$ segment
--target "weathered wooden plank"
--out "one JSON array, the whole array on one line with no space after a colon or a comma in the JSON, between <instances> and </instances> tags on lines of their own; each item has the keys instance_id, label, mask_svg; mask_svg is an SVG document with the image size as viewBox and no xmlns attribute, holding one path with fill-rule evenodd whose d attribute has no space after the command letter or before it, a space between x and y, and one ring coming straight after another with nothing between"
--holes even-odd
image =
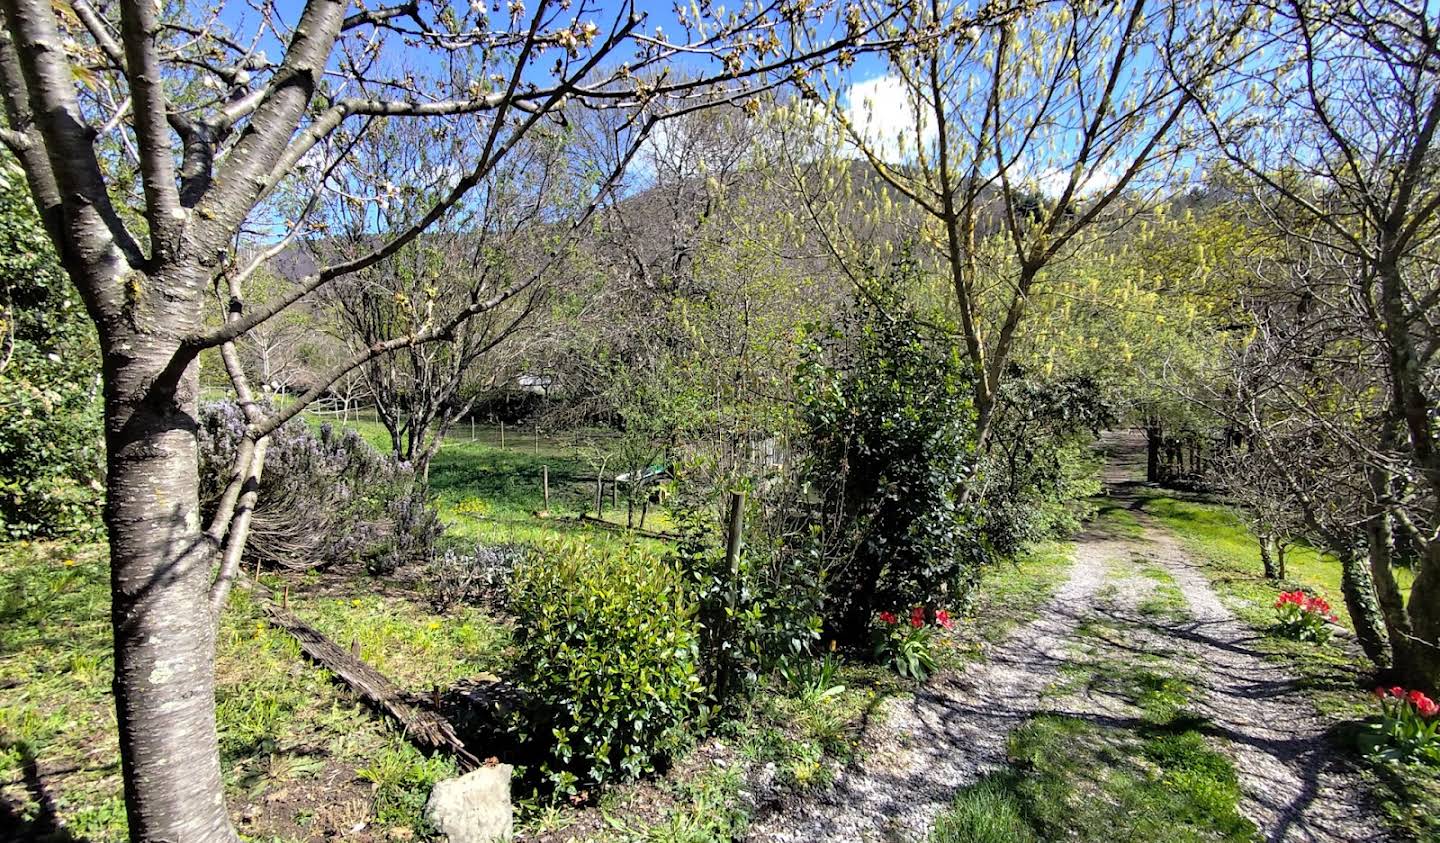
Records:
<instances>
[{"instance_id":1,"label":"weathered wooden plank","mask_svg":"<svg viewBox=\"0 0 1440 843\"><path fill-rule=\"evenodd\" d=\"M321 633L275 603L268 591L256 587L255 595L272 625L284 630L296 639L305 655L329 671L361 697L367 704L398 722L409 740L423 750L443 752L452 756L463 770L468 771L480 767L481 761L468 750L448 720L437 712L415 705L410 696L377 670L330 640Z\"/></svg>"},{"instance_id":2,"label":"weathered wooden plank","mask_svg":"<svg viewBox=\"0 0 1440 843\"><path fill-rule=\"evenodd\" d=\"M623 533L632 533L642 536L659 540L674 541L680 540L680 536L668 533L647 530L615 524L595 517L587 513L582 515L577 519L569 519L578 521L584 524Z\"/></svg>"}]
</instances>

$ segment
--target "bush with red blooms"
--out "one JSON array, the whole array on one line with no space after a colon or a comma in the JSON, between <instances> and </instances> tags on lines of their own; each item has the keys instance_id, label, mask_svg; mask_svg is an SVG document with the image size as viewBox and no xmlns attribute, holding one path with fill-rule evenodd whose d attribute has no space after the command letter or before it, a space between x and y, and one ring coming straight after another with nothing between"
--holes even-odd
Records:
<instances>
[{"instance_id":1,"label":"bush with red blooms","mask_svg":"<svg viewBox=\"0 0 1440 843\"><path fill-rule=\"evenodd\" d=\"M1295 640L1323 643L1329 640L1338 619L1325 599L1318 595L1310 595L1301 590L1281 593L1274 604L1277 614L1276 631Z\"/></svg>"},{"instance_id":2,"label":"bush with red blooms","mask_svg":"<svg viewBox=\"0 0 1440 843\"><path fill-rule=\"evenodd\" d=\"M1362 747L1370 757L1380 761L1440 763L1440 705L1419 690L1409 690L1396 686L1389 688L1378 688L1374 691L1382 706L1382 719L1362 736Z\"/></svg>"},{"instance_id":3,"label":"bush with red blooms","mask_svg":"<svg viewBox=\"0 0 1440 843\"><path fill-rule=\"evenodd\" d=\"M931 648L936 628L949 629L955 624L949 613L941 608L928 617L925 607L917 605L911 609L909 616L903 622L895 612L883 611L876 616L876 622L872 627L875 657L881 662L890 663L901 676L923 682L935 669L936 662Z\"/></svg>"}]
</instances>

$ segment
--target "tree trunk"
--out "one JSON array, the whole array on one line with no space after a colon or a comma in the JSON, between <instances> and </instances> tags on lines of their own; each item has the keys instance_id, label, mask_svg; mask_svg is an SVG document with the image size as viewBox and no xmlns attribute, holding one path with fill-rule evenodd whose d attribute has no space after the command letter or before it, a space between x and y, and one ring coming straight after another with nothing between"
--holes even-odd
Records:
<instances>
[{"instance_id":1,"label":"tree trunk","mask_svg":"<svg viewBox=\"0 0 1440 843\"><path fill-rule=\"evenodd\" d=\"M1412 586L1407 609L1410 626L1409 634L1393 639L1395 646L1395 671L1409 685L1431 692L1440 692L1440 542L1428 542L1420 561L1416 577Z\"/></svg>"},{"instance_id":2,"label":"tree trunk","mask_svg":"<svg viewBox=\"0 0 1440 843\"><path fill-rule=\"evenodd\" d=\"M1340 555L1342 570L1342 592L1345 602L1355 628L1357 638L1364 653L1378 668L1387 669L1391 666L1392 656L1383 616L1376 598L1374 585L1368 563L1353 549L1345 548Z\"/></svg>"},{"instance_id":3,"label":"tree trunk","mask_svg":"<svg viewBox=\"0 0 1440 843\"><path fill-rule=\"evenodd\" d=\"M106 338L104 358L107 460L107 504L105 518L109 533L114 641L114 690L130 837L135 841L235 841L225 806L215 721L214 673L215 633L208 597L214 553L200 530L197 454L198 365L193 361L181 373L166 373L178 344L173 338L140 331ZM186 330L185 319L177 318L172 331Z\"/></svg>"},{"instance_id":4,"label":"tree trunk","mask_svg":"<svg viewBox=\"0 0 1440 843\"><path fill-rule=\"evenodd\" d=\"M1278 561L1279 550L1275 537L1270 534L1259 535L1260 554L1265 577L1269 580L1276 581L1283 578L1283 574L1280 569Z\"/></svg>"},{"instance_id":5,"label":"tree trunk","mask_svg":"<svg viewBox=\"0 0 1440 843\"><path fill-rule=\"evenodd\" d=\"M1145 430L1147 449L1146 482L1151 483L1158 483L1160 478L1160 451L1163 439L1163 431L1158 423L1152 420L1147 426Z\"/></svg>"}]
</instances>

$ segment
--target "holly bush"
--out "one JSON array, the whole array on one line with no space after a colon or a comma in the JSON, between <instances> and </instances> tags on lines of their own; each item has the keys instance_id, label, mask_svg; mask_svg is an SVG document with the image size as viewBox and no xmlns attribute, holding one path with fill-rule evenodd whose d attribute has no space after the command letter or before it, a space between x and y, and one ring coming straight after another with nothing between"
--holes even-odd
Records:
<instances>
[{"instance_id":1,"label":"holly bush","mask_svg":"<svg viewBox=\"0 0 1440 843\"><path fill-rule=\"evenodd\" d=\"M859 302L849 322L815 333L801 368L798 387L808 456L807 473L822 500L829 549L825 580L828 591L827 615L842 636L860 637L878 607L952 601L970 587L988 554L980 511L961 496L975 466L973 393L968 374L953 344L935 340L908 308L896 278L881 283Z\"/></svg>"},{"instance_id":2,"label":"holly bush","mask_svg":"<svg viewBox=\"0 0 1440 843\"><path fill-rule=\"evenodd\" d=\"M638 546L607 550L573 540L546 545L516 567L510 588L511 608L516 618L514 680L526 698L519 735L542 759L538 769L560 793L573 793L580 787L634 778L651 772L683 742L686 725L699 710L704 694L698 670L700 635L693 604L678 569L668 560Z\"/></svg>"}]
</instances>

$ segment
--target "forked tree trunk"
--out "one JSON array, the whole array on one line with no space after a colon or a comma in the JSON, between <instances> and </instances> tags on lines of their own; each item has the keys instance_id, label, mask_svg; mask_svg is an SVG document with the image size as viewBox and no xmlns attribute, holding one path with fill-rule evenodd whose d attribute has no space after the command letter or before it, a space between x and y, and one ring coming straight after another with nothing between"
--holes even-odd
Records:
<instances>
[{"instance_id":1,"label":"forked tree trunk","mask_svg":"<svg viewBox=\"0 0 1440 843\"><path fill-rule=\"evenodd\" d=\"M1395 654L1395 670L1411 685L1430 692L1440 692L1440 542L1428 542L1411 590L1408 607L1411 634L1396 641Z\"/></svg>"},{"instance_id":2,"label":"forked tree trunk","mask_svg":"<svg viewBox=\"0 0 1440 843\"><path fill-rule=\"evenodd\" d=\"M1279 551L1278 544L1274 536L1269 533L1259 536L1260 553L1265 577L1270 580L1281 580L1284 575L1279 562Z\"/></svg>"},{"instance_id":3,"label":"forked tree trunk","mask_svg":"<svg viewBox=\"0 0 1440 843\"><path fill-rule=\"evenodd\" d=\"M1440 558L1435 558L1440 545L1430 543L1421 559L1408 602L1404 600L1394 578L1392 546L1387 540L1386 520L1372 521L1370 563L1393 652L1393 671L1396 678L1408 686L1432 692L1440 691L1440 602L1440 591L1435 572L1440 569Z\"/></svg>"},{"instance_id":4,"label":"forked tree trunk","mask_svg":"<svg viewBox=\"0 0 1440 843\"><path fill-rule=\"evenodd\" d=\"M198 365L192 361L183 371L167 374L181 332L193 327L194 322L177 316L159 331L105 337L104 361L107 458L107 526L110 539L115 698L131 840L184 842L236 840L224 804L214 708L214 630L209 599L214 556L201 533L198 497L197 432Z\"/></svg>"}]
</instances>

